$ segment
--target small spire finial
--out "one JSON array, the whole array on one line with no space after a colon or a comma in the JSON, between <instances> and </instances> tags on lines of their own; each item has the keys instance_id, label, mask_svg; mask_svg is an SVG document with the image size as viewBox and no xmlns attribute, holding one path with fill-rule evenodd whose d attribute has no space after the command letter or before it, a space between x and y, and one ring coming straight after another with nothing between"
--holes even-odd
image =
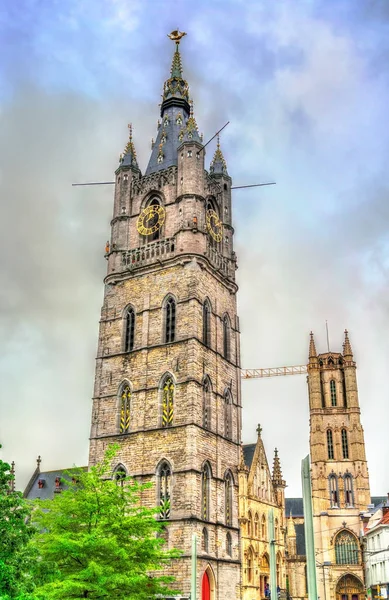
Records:
<instances>
[{"instance_id":1,"label":"small spire finial","mask_svg":"<svg viewBox=\"0 0 389 600\"><path fill-rule=\"evenodd\" d=\"M259 423L256 430L256 431L258 435L258 437L261 437L262 429L261 425Z\"/></svg>"},{"instance_id":2,"label":"small spire finial","mask_svg":"<svg viewBox=\"0 0 389 600\"><path fill-rule=\"evenodd\" d=\"M275 448L274 453L272 479L275 485L280 486L285 486L285 482L283 480L281 466L278 454L278 450L279 449Z\"/></svg>"},{"instance_id":3,"label":"small spire finial","mask_svg":"<svg viewBox=\"0 0 389 600\"><path fill-rule=\"evenodd\" d=\"M129 141L132 142L132 123L130 123L128 124L129 134Z\"/></svg>"},{"instance_id":4,"label":"small spire finial","mask_svg":"<svg viewBox=\"0 0 389 600\"><path fill-rule=\"evenodd\" d=\"M317 353L315 345L314 336L313 332L311 330L310 334L309 353L309 359L310 361L313 359L317 358Z\"/></svg>"},{"instance_id":5,"label":"small spire finial","mask_svg":"<svg viewBox=\"0 0 389 600\"><path fill-rule=\"evenodd\" d=\"M211 173L227 174L227 167L226 162L220 147L220 137L218 134L217 139L217 145L214 156L211 162L210 169Z\"/></svg>"},{"instance_id":6,"label":"small spire finial","mask_svg":"<svg viewBox=\"0 0 389 600\"><path fill-rule=\"evenodd\" d=\"M177 46L178 46L182 38L186 35L187 35L186 32L180 32L178 28L177 29L173 31L169 34L167 34L167 38L168 37L173 41L175 41Z\"/></svg>"},{"instance_id":7,"label":"small spire finial","mask_svg":"<svg viewBox=\"0 0 389 600\"><path fill-rule=\"evenodd\" d=\"M348 331L349 330L345 329L345 337L343 345L343 356L349 360L353 360L353 354L350 341L348 335Z\"/></svg>"},{"instance_id":8,"label":"small spire finial","mask_svg":"<svg viewBox=\"0 0 389 600\"><path fill-rule=\"evenodd\" d=\"M39 455L37 459L37 468L40 469L41 460L41 456Z\"/></svg>"}]
</instances>

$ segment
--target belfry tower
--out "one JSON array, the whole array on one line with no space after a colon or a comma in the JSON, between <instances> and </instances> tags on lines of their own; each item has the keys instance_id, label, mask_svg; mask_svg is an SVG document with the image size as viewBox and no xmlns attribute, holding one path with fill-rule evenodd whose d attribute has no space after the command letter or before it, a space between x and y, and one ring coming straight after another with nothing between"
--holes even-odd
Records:
<instances>
[{"instance_id":1,"label":"belfry tower","mask_svg":"<svg viewBox=\"0 0 389 600\"><path fill-rule=\"evenodd\" d=\"M115 441L120 444L119 459L112 472L126 472L140 481L155 484L143 495L145 504L159 506L160 518L168 523L166 536L168 547L180 548L184 554L171 568L183 598L188 598L190 589L190 557L192 533L198 536L197 586L199 600L235 600L240 594L240 565L237 502L237 481L241 428L239 324L237 317L235 271L237 267L233 244L231 205L231 181L219 143L209 169L205 170L205 152L190 102L188 84L183 77L179 44L181 33L175 32L170 36L176 43L170 77L165 81L158 131L144 176L138 163L131 129L128 143L116 171L113 217L111 223L111 239L106 249L107 270L98 344L90 446L90 465L100 460L107 445Z\"/></svg>"},{"instance_id":2,"label":"belfry tower","mask_svg":"<svg viewBox=\"0 0 389 600\"><path fill-rule=\"evenodd\" d=\"M361 524L360 513L366 510L371 501L363 429L361 424L355 363L347 330L345 335L342 353L332 352L317 355L314 339L311 332L309 350L308 379L310 414L310 445L315 548L318 567L318 593L321 599L329 598L361 600L364 596L362 557L360 544Z\"/></svg>"}]
</instances>

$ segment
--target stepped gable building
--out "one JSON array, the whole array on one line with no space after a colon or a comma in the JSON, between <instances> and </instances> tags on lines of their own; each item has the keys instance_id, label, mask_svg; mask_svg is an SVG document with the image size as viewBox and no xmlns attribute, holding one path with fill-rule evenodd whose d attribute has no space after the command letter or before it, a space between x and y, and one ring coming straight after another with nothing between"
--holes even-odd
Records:
<instances>
[{"instance_id":1,"label":"stepped gable building","mask_svg":"<svg viewBox=\"0 0 389 600\"><path fill-rule=\"evenodd\" d=\"M149 506L160 505L160 519L168 520L167 545L183 550L182 558L175 563L172 573L176 578L176 586L186 599L190 593L192 535L197 534L199 540L197 589L202 599L235 600L240 594L240 563L238 505L238 471L241 435L241 410L239 324L237 315L235 271L237 267L233 243L231 200L231 181L219 143L208 171L205 164L205 153L189 97L189 87L183 75L177 34L170 75L165 83L156 140L144 175L138 165L132 132L115 174L115 191L110 243L107 247L107 271L99 335L93 403L89 465L102 459L107 444L118 441L120 449L115 470L125 472L142 482L155 484L142 497Z\"/></svg>"},{"instance_id":2,"label":"stepped gable building","mask_svg":"<svg viewBox=\"0 0 389 600\"><path fill-rule=\"evenodd\" d=\"M256 444L243 445L239 469L239 520L241 531L242 581L242 592L241 599L246 600L255 600L268 597L270 589L270 550L271 538L269 528L269 511L273 509L274 521L274 536L276 553L277 586L284 592L286 588L285 541L285 499L284 492L286 484L282 476L281 467L277 449L275 451L272 473L269 468L265 450L261 436L261 428L258 424L257 432L258 436Z\"/></svg>"}]
</instances>

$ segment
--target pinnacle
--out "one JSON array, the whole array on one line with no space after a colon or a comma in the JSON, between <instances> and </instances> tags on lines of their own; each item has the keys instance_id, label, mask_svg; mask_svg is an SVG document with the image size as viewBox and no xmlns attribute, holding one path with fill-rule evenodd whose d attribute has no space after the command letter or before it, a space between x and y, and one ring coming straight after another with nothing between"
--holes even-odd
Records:
<instances>
[{"instance_id":1,"label":"pinnacle","mask_svg":"<svg viewBox=\"0 0 389 600\"><path fill-rule=\"evenodd\" d=\"M129 138L124 150L124 154L120 160L120 164L124 166L132 166L139 170L137 159L137 157L132 135L132 124L128 124L129 134Z\"/></svg>"},{"instance_id":2,"label":"pinnacle","mask_svg":"<svg viewBox=\"0 0 389 600\"><path fill-rule=\"evenodd\" d=\"M176 49L173 56L171 68L171 77L174 78L182 78L182 69L181 58L179 50L179 43L176 43Z\"/></svg>"},{"instance_id":3,"label":"pinnacle","mask_svg":"<svg viewBox=\"0 0 389 600\"><path fill-rule=\"evenodd\" d=\"M353 354L349 338L347 328L345 331L345 339L343 345L343 356L352 360L353 356Z\"/></svg>"},{"instance_id":4,"label":"pinnacle","mask_svg":"<svg viewBox=\"0 0 389 600\"><path fill-rule=\"evenodd\" d=\"M292 511L290 511L290 515L288 519L287 526L287 538L296 537L296 532L295 527L293 522Z\"/></svg>"},{"instance_id":5,"label":"pinnacle","mask_svg":"<svg viewBox=\"0 0 389 600\"><path fill-rule=\"evenodd\" d=\"M272 479L276 484L281 485L284 483L283 480L282 472L277 448L276 447L274 453L273 468Z\"/></svg>"},{"instance_id":6,"label":"pinnacle","mask_svg":"<svg viewBox=\"0 0 389 600\"><path fill-rule=\"evenodd\" d=\"M314 336L312 330L310 333L309 353L309 359L315 358L317 357L317 353L315 345Z\"/></svg>"},{"instance_id":7,"label":"pinnacle","mask_svg":"<svg viewBox=\"0 0 389 600\"><path fill-rule=\"evenodd\" d=\"M218 134L217 141L217 147L213 158L211 162L210 169L211 173L220 173L227 174L227 166L222 152L220 148L220 138Z\"/></svg>"}]
</instances>

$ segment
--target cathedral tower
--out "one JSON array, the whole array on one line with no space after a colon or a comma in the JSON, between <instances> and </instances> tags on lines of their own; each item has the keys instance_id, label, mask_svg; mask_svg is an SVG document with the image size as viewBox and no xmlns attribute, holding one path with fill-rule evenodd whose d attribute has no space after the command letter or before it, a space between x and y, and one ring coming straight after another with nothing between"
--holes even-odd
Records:
<instances>
[{"instance_id":1,"label":"cathedral tower","mask_svg":"<svg viewBox=\"0 0 389 600\"><path fill-rule=\"evenodd\" d=\"M114 476L124 472L143 482L152 482L153 486L144 493L143 503L159 506L160 518L168 523L166 535L168 547L181 548L184 556L171 567L176 579L175 587L187 598L190 590L190 556L192 533L198 536L197 586L199 600L234 600L239 596L240 572L237 478L241 424L239 325L236 306L235 259L231 210L231 182L219 142L208 172L205 168L205 152L190 102L188 85L183 76L179 46L179 31L170 36L176 43L170 75L164 85L158 131L144 176L138 164L131 128L128 142L116 172L111 238L106 249L107 271L100 325L93 404L89 463L93 464L101 459L107 445L116 441L120 446L118 460L113 469Z\"/></svg>"},{"instance_id":2,"label":"cathedral tower","mask_svg":"<svg viewBox=\"0 0 389 600\"><path fill-rule=\"evenodd\" d=\"M347 330L345 336L342 353L332 352L317 355L314 339L311 332L309 351L308 379L310 414L310 445L315 546L318 566L318 592L321 599L336 598L340 600L360 600L364 597L362 557L360 544L361 526L361 512L366 510L370 500L369 478L365 450L363 429L361 424L355 363Z\"/></svg>"}]
</instances>

